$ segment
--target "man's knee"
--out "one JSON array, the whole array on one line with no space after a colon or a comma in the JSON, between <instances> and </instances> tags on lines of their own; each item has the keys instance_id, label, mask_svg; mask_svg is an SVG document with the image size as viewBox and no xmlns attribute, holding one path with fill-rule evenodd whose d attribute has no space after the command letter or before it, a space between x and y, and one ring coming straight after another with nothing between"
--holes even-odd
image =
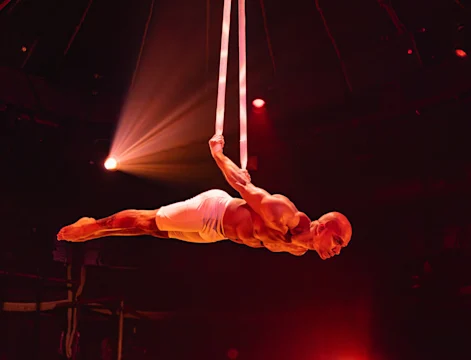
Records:
<instances>
[{"instance_id":1,"label":"man's knee","mask_svg":"<svg viewBox=\"0 0 471 360\"><path fill-rule=\"evenodd\" d=\"M150 234L160 231L157 225L156 220L156 216L157 210L139 210L139 213L137 214L136 221L136 226L142 230L147 232Z\"/></svg>"}]
</instances>

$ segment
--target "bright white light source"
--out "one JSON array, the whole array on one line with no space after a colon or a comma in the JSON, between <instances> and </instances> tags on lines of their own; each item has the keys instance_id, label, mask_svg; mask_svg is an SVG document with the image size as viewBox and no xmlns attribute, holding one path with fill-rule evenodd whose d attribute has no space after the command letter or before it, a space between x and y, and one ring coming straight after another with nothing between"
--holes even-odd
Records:
<instances>
[{"instance_id":1,"label":"bright white light source","mask_svg":"<svg viewBox=\"0 0 471 360\"><path fill-rule=\"evenodd\" d=\"M104 164L104 167L108 170L116 170L117 168L118 163L116 159L112 157L108 157L110 158L107 158Z\"/></svg>"}]
</instances>

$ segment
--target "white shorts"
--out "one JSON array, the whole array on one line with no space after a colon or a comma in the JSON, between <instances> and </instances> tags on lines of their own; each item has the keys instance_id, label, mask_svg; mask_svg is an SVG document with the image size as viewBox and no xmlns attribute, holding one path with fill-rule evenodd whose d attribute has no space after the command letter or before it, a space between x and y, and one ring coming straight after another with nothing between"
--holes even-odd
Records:
<instances>
[{"instance_id":1,"label":"white shorts","mask_svg":"<svg viewBox=\"0 0 471 360\"><path fill-rule=\"evenodd\" d=\"M159 229L168 232L169 237L191 242L207 243L216 242L227 238L224 233L223 224L223 219L227 206L233 198L228 194L221 190L209 190L187 200L164 206L157 210L156 217L156 223Z\"/></svg>"}]
</instances>

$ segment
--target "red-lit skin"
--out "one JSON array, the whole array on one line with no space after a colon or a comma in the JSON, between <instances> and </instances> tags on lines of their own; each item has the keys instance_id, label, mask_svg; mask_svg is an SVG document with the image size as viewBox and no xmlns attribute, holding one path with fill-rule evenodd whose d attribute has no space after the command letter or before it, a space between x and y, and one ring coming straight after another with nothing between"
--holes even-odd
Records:
<instances>
[{"instance_id":1,"label":"red-lit skin","mask_svg":"<svg viewBox=\"0 0 471 360\"><path fill-rule=\"evenodd\" d=\"M351 238L352 232L351 225L345 216L337 212L329 213L312 222L307 215L297 210L295 206L287 197L278 194L272 195L264 190L253 185L248 172L239 168L221 152L225 143L222 135L216 135L209 141L212 155L230 185L240 193L243 199L235 199L228 204L223 220L224 233L232 241L256 248L264 247L274 252L286 252L299 256L310 250L316 251L323 260L338 255L343 247L347 246ZM168 237L168 233L158 230L156 223L156 210L126 210L104 219L83 218L74 224L64 227L57 236L57 240L63 240L79 242L107 236L150 235L157 237Z\"/></svg>"}]
</instances>

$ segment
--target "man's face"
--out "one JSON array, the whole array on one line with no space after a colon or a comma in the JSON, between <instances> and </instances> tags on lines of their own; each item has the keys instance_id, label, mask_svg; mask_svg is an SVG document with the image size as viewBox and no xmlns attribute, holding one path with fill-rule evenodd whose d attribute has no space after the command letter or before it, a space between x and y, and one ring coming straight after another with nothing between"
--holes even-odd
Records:
<instances>
[{"instance_id":1,"label":"man's face","mask_svg":"<svg viewBox=\"0 0 471 360\"><path fill-rule=\"evenodd\" d=\"M315 227L313 236L314 248L321 258L321 259L325 260L334 256L339 255L343 247L347 246L351 236L351 232L349 233L348 229L343 229L339 223L335 221L330 221L326 223L320 223Z\"/></svg>"}]
</instances>

